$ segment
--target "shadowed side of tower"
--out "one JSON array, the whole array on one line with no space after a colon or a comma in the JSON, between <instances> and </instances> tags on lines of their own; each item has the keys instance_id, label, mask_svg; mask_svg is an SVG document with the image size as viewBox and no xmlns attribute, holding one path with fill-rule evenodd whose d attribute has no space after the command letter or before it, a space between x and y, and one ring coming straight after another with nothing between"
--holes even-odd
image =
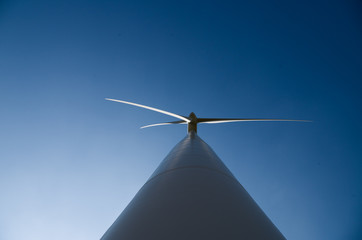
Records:
<instances>
[{"instance_id":1,"label":"shadowed side of tower","mask_svg":"<svg viewBox=\"0 0 362 240\"><path fill-rule=\"evenodd\" d=\"M209 146L197 136L196 132L190 132L182 141L175 146L121 214L100 240L136 240L153 239L158 240L199 239L264 239L285 239L284 237L268 218Z\"/></svg>"}]
</instances>

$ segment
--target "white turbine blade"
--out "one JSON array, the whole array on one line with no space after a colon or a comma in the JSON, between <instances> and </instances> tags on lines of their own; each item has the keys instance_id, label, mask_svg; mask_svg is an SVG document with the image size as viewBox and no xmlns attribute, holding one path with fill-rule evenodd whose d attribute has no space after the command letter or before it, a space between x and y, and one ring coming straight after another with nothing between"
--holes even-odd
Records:
<instances>
[{"instance_id":1,"label":"white turbine blade","mask_svg":"<svg viewBox=\"0 0 362 240\"><path fill-rule=\"evenodd\" d=\"M199 123L215 124L220 123L240 122L247 122L264 121L283 121L300 122L313 122L309 120L300 120L282 119L212 119L214 120L209 119L211 120L201 121Z\"/></svg>"},{"instance_id":2,"label":"white turbine blade","mask_svg":"<svg viewBox=\"0 0 362 240\"><path fill-rule=\"evenodd\" d=\"M183 122L185 121L177 123L176 122L172 123L174 122L162 123L152 124L150 125L142 126L141 129L155 126L167 125L174 124L185 124L188 122Z\"/></svg>"},{"instance_id":3,"label":"white turbine blade","mask_svg":"<svg viewBox=\"0 0 362 240\"><path fill-rule=\"evenodd\" d=\"M190 122L190 120L182 116L169 112L155 108L143 105L130 102L119 100L115 99L105 98L107 100L117 102L123 103L139 107L147 109L161 113L183 120L187 122Z\"/></svg>"}]
</instances>

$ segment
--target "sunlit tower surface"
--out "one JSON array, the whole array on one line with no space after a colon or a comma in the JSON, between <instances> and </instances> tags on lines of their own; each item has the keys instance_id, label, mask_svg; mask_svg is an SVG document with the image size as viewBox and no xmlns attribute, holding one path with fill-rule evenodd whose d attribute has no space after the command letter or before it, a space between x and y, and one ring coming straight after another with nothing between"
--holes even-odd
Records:
<instances>
[{"instance_id":1,"label":"sunlit tower surface","mask_svg":"<svg viewBox=\"0 0 362 240\"><path fill-rule=\"evenodd\" d=\"M217 123L241 121L305 121L303 120L268 119L231 119L199 118L193 113L186 117L143 105L112 99L107 100L124 103L163 113L180 119L179 121L149 125L145 127L169 124L188 124L188 132L186 137L177 144L161 163L151 176L116 220L104 234L101 240L135 240L152 239L156 240L181 239L246 239L250 240L257 239L263 240L286 239L284 237L215 153L197 134L197 123Z\"/></svg>"}]
</instances>

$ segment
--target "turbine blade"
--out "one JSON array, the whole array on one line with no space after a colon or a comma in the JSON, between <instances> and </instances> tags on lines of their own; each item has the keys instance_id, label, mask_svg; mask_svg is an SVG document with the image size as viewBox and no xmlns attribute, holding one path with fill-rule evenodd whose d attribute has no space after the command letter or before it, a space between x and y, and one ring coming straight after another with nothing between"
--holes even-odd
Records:
<instances>
[{"instance_id":1,"label":"turbine blade","mask_svg":"<svg viewBox=\"0 0 362 240\"><path fill-rule=\"evenodd\" d=\"M150 125L142 126L141 129L155 126L167 125L174 124L184 124L188 123L182 120L180 121L169 122L163 123L152 124Z\"/></svg>"},{"instance_id":2,"label":"turbine blade","mask_svg":"<svg viewBox=\"0 0 362 240\"><path fill-rule=\"evenodd\" d=\"M178 118L184 121L189 122L191 121L187 118L173 113L162 110L155 108L143 105L130 102L119 100L115 99L105 98L107 100L117 102L123 103L139 107L154 111L177 118Z\"/></svg>"},{"instance_id":3,"label":"turbine blade","mask_svg":"<svg viewBox=\"0 0 362 240\"><path fill-rule=\"evenodd\" d=\"M256 121L283 121L302 122L311 122L313 121L307 120L302 120L284 119L266 119L240 118L241 119L233 118L198 118L198 123L206 123L211 124L222 123L237 122Z\"/></svg>"}]
</instances>

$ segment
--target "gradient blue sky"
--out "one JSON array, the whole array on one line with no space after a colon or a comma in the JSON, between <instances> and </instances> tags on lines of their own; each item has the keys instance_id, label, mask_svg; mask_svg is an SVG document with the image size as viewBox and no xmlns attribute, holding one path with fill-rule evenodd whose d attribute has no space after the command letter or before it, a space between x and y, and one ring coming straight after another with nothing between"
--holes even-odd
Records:
<instances>
[{"instance_id":1,"label":"gradient blue sky","mask_svg":"<svg viewBox=\"0 0 362 240\"><path fill-rule=\"evenodd\" d=\"M0 7L0 240L29 240L66 239L87 240L100 238L175 144L186 135L186 126L168 126L139 130L139 126L175 119L157 113L103 100L106 96L148 105L184 115L194 111L199 117L244 117L310 119L314 123L237 123L199 126L199 135L210 145L288 240L362 239L362 126L362 5L361 1L198 1L90 1L2 0Z\"/></svg>"}]
</instances>

